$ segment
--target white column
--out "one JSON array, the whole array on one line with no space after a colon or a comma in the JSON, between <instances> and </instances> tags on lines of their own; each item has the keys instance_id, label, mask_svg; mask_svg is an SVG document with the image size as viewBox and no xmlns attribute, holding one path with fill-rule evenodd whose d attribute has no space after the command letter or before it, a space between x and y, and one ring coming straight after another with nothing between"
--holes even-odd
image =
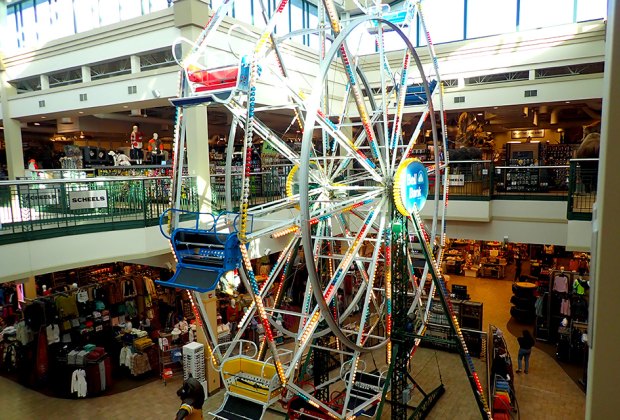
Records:
<instances>
[{"instance_id":1,"label":"white column","mask_svg":"<svg viewBox=\"0 0 620 420\"><path fill-rule=\"evenodd\" d=\"M12 96L16 95L16 89L8 82L6 71L0 70L0 100L2 105L4 134L6 151L7 166L9 179L15 179L18 177L23 177L25 173L21 128L21 124L18 120L10 118L11 114L8 98Z\"/></svg>"},{"instance_id":2,"label":"white column","mask_svg":"<svg viewBox=\"0 0 620 420\"><path fill-rule=\"evenodd\" d=\"M209 160L207 108L201 106L186 109L184 115L186 127L186 141L189 176L195 176L197 181L197 191L200 198L200 212L211 212L211 193ZM183 37L192 40L197 39L209 17L208 4L197 0L177 0L174 4L174 16L175 26L179 28ZM189 47L185 44L184 49Z\"/></svg>"},{"instance_id":3,"label":"white column","mask_svg":"<svg viewBox=\"0 0 620 420\"><path fill-rule=\"evenodd\" d=\"M598 237L595 246L595 257L591 263L594 276L591 282L590 297L591 302L589 338L592 344L589 357L586 403L586 419L616 418L618 414L617 398L620 387L620 323L618 315L618 299L620 295L620 285L617 261L620 244L620 196L617 192L619 175L616 165L620 162L620 142L618 138L620 131L620 87L620 29L614 26L620 23L620 10L615 0L608 0L608 13L603 100L603 114L597 198L597 211Z\"/></svg>"},{"instance_id":4,"label":"white column","mask_svg":"<svg viewBox=\"0 0 620 420\"><path fill-rule=\"evenodd\" d=\"M81 69L82 77L82 81L85 82L90 82L92 81L91 68L88 66L82 66ZM48 84L48 89L49 87L49 82Z\"/></svg>"},{"instance_id":5,"label":"white column","mask_svg":"<svg viewBox=\"0 0 620 420\"><path fill-rule=\"evenodd\" d=\"M140 57L135 55L133 55L131 56L130 57L131 71L132 75L134 73L139 73L141 70L140 61Z\"/></svg>"},{"instance_id":6,"label":"white column","mask_svg":"<svg viewBox=\"0 0 620 420\"><path fill-rule=\"evenodd\" d=\"M49 81L49 76L47 75L40 75L41 90L47 90L50 88Z\"/></svg>"}]
</instances>

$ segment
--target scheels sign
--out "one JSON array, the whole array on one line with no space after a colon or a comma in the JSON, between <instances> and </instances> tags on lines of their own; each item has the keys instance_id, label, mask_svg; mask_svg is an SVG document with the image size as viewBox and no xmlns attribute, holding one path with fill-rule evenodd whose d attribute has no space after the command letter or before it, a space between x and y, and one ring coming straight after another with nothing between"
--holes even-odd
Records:
<instances>
[{"instance_id":1,"label":"scheels sign","mask_svg":"<svg viewBox=\"0 0 620 420\"><path fill-rule=\"evenodd\" d=\"M69 195L70 209L73 210L79 209L98 208L106 208L108 205L107 190L95 190L93 191L86 191L70 192Z\"/></svg>"}]
</instances>

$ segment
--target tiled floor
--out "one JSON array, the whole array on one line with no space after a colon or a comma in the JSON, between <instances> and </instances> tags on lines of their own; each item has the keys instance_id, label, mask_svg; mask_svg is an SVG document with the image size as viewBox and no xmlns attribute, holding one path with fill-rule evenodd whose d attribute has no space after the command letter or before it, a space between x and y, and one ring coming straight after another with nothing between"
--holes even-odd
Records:
<instances>
[{"instance_id":1,"label":"tiled floor","mask_svg":"<svg viewBox=\"0 0 620 420\"><path fill-rule=\"evenodd\" d=\"M120 394L90 399L70 400L51 398L16 384L10 380L0 377L0 420L21 419L141 419L172 419L180 403L175 393L180 385L180 379L174 379L164 386L159 380ZM551 419L584 419L585 395L550 355L534 347L532 355L529 375L519 374L515 379L516 389L522 420ZM447 392L439 401L428 418L433 419L475 419L480 418L458 355L421 348L415 355L411 373L427 393L439 384L439 371ZM451 283L466 284L472 300L484 302L484 322L486 327L490 322L503 330L515 365L518 347L515 334L519 336L521 328L510 323L509 302L511 294L511 282L506 280L492 280L460 277L451 275ZM223 391L208 398L204 408L205 412L216 409L222 403ZM285 415L270 410L264 418L271 419L282 419ZM476 362L476 367L482 373L485 367ZM375 356L378 366L383 358Z\"/></svg>"}]
</instances>

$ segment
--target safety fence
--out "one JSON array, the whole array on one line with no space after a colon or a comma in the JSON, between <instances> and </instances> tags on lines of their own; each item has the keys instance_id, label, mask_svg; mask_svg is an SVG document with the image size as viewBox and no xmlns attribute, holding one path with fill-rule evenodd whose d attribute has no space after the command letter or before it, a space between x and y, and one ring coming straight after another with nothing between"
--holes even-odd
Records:
<instances>
[{"instance_id":1,"label":"safety fence","mask_svg":"<svg viewBox=\"0 0 620 420\"><path fill-rule=\"evenodd\" d=\"M154 176L89 178L80 176L75 178L0 181L0 244L18 242L76 234L156 225L160 214L169 207L171 178L167 176ZM450 163L449 182L449 199L474 201L503 200L567 201L567 220L591 220L592 207L596 199L598 159L572 160L567 166L539 166L517 167L494 166L491 161L456 161ZM281 166L250 173L250 206L261 205L287 197L287 180L291 166ZM213 213L226 210L226 179L224 174L213 174L211 178L211 204ZM195 177L182 177L181 209L198 212L200 206ZM231 175L231 211L238 210L241 200L241 173ZM429 179L429 198L433 197L436 180L432 173ZM292 178L290 188L294 191L298 182ZM345 176L360 176L356 172Z\"/></svg>"},{"instance_id":2,"label":"safety fence","mask_svg":"<svg viewBox=\"0 0 620 420\"><path fill-rule=\"evenodd\" d=\"M76 234L152 226L158 224L160 214L170 206L169 202L171 177L143 177L131 178L119 177L113 178L5 181L0 182L0 244L19 242ZM199 207L195 178L183 177L181 189L181 208L190 211L197 211Z\"/></svg>"}]
</instances>

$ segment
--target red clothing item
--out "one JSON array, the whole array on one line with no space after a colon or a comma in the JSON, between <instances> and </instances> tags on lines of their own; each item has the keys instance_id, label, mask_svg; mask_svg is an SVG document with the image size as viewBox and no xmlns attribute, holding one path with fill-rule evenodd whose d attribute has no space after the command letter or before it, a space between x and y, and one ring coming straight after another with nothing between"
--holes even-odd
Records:
<instances>
[{"instance_id":1,"label":"red clothing item","mask_svg":"<svg viewBox=\"0 0 620 420\"><path fill-rule=\"evenodd\" d=\"M229 305L227 309L227 316L228 322L238 322L239 312L238 306L232 307L232 305Z\"/></svg>"}]
</instances>

